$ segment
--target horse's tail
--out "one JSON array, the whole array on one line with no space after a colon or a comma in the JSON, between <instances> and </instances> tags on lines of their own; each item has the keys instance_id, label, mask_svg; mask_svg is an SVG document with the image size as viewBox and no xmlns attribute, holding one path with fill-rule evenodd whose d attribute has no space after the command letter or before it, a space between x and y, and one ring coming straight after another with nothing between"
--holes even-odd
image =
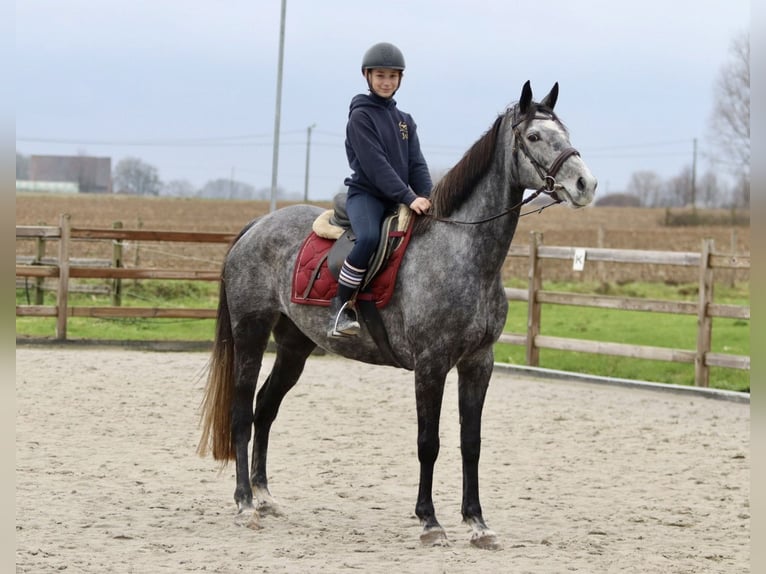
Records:
<instances>
[{"instance_id":1,"label":"horse's tail","mask_svg":"<svg viewBox=\"0 0 766 574\"><path fill-rule=\"evenodd\" d=\"M234 447L231 430L231 407L235 379L234 366L234 346L225 286L221 281L214 342L212 354L209 362L207 381L201 407L201 420L202 432L197 451L199 455L204 456L211 451L215 460L220 460L225 465L227 461L234 458Z\"/></svg>"},{"instance_id":2,"label":"horse's tail","mask_svg":"<svg viewBox=\"0 0 766 574\"><path fill-rule=\"evenodd\" d=\"M213 349L209 363L207 381L201 407L201 420L202 432L197 451L200 456L204 456L212 451L213 459L222 461L224 467L228 460L236 459L231 430L231 407L233 399L235 381L234 348L233 335L224 280L225 263L224 263L220 285L215 334ZM226 256L239 240L260 218L255 218L242 229L229 246Z\"/></svg>"}]
</instances>

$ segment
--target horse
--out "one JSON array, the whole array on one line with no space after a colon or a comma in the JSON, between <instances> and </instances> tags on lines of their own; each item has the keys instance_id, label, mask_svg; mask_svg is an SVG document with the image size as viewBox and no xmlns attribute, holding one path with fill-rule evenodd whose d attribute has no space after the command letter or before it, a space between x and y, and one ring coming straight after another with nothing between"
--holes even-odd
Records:
<instances>
[{"instance_id":1,"label":"horse","mask_svg":"<svg viewBox=\"0 0 766 574\"><path fill-rule=\"evenodd\" d=\"M432 189L430 213L415 217L412 235L401 262L392 298L379 313L393 353L382 353L365 326L356 338L331 338L327 336L328 308L292 303L291 284L297 255L322 207L292 204L251 221L231 243L223 265L214 341L201 408L199 455L210 453L223 465L235 460L236 482L234 497L239 515L248 517L248 527L259 528L259 516L282 513L267 484L267 457L270 431L284 397L297 382L311 353L317 349L369 364L393 365L414 372L417 425L417 448L420 471L415 512L423 528L419 539L424 546L451 544L436 516L432 495L434 466L440 449L439 424L446 375L453 367L457 369L463 488L461 510L463 521L471 527L470 543L479 548L500 548L497 535L486 524L480 503L478 470L482 411L494 364L493 346L503 331L508 305L500 275L525 201L541 193L577 209L592 203L598 183L576 149L571 146L567 129L554 112L559 90L558 83L537 103L527 80L517 102L498 115L493 124ZM270 373L255 395L263 355L272 336L276 356ZM252 432L252 465L248 470L248 447ZM536 190L525 200L525 190Z\"/></svg>"}]
</instances>

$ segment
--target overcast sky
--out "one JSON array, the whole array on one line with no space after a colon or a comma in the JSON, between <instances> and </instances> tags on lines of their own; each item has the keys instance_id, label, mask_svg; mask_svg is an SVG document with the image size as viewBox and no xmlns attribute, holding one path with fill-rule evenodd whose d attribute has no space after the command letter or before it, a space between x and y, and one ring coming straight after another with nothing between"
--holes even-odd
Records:
<instances>
[{"instance_id":1,"label":"overcast sky","mask_svg":"<svg viewBox=\"0 0 766 574\"><path fill-rule=\"evenodd\" d=\"M396 97L400 108L415 116L425 156L433 172L451 167L505 107L519 98L522 84L529 79L538 100L558 81L561 87L557 111L570 130L573 143L598 178L601 193L623 191L634 171L650 170L671 178L692 162L694 138L698 139L698 171L707 171L712 152L709 127L716 77L728 59L732 38L750 28L750 2L746 0L549 0L545 2L506 0L391 0L385 3L362 0L287 0L278 185L301 196L304 191L307 127L313 125L308 199L326 199L338 192L348 172L343 143L349 100L367 89L358 67L365 49L377 41L391 41L401 48L408 63L403 84ZM163 181L186 179L199 188L211 179L232 177L261 189L271 186L281 0L16 0L16 146L19 153L111 156L113 164L130 155L156 166Z\"/></svg>"}]
</instances>

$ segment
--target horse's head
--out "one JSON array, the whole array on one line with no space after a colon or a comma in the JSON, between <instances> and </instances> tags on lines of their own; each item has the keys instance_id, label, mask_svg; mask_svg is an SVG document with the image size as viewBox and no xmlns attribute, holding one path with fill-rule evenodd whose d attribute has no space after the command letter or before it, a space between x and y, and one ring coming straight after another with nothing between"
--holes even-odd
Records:
<instances>
[{"instance_id":1,"label":"horse's head","mask_svg":"<svg viewBox=\"0 0 766 574\"><path fill-rule=\"evenodd\" d=\"M592 202L598 182L570 142L568 131L553 112L558 95L558 83L554 84L550 92L538 103L533 101L530 84L528 80L523 87L520 100L510 111L509 116L512 122L513 141L512 148L519 181L526 189L533 189L550 194L554 199L567 202L571 207L577 208L586 206Z\"/></svg>"}]
</instances>

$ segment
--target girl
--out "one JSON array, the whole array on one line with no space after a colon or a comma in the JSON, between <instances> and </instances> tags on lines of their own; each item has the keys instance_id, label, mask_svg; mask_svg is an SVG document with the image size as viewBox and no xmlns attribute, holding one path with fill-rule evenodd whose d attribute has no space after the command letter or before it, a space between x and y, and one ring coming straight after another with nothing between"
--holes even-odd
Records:
<instances>
[{"instance_id":1,"label":"girl","mask_svg":"<svg viewBox=\"0 0 766 574\"><path fill-rule=\"evenodd\" d=\"M357 94L351 101L346 133L346 153L352 173L343 183L348 187L346 209L356 240L341 269L337 294L331 304L331 314L328 337L356 336L360 329L354 306L354 297L362 281L370 259L379 242L382 219L387 211L394 210L401 203L408 205L416 214L423 214L432 207L429 198L432 182L426 162L421 152L416 125L411 116L397 108L393 97L400 86L405 64L402 52L391 43L377 43L367 50L362 61L361 71L367 82L370 94Z\"/></svg>"}]
</instances>

